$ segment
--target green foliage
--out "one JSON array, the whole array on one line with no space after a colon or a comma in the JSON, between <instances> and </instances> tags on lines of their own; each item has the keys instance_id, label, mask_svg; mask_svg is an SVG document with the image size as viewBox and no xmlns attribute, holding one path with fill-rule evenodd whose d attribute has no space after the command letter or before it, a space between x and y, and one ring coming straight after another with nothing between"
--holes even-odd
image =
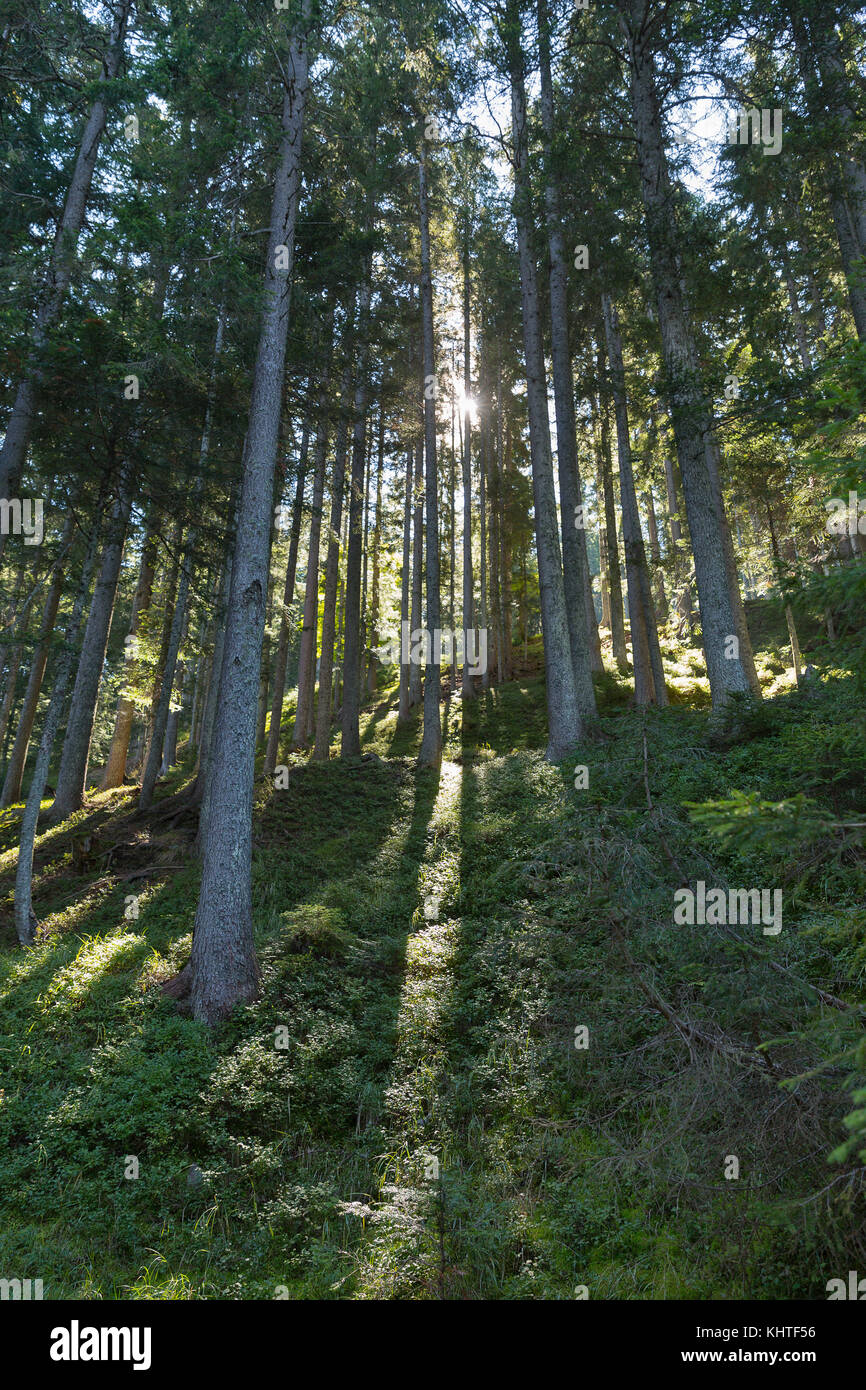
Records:
<instances>
[{"instance_id":1,"label":"green foliage","mask_svg":"<svg viewBox=\"0 0 866 1390\"><path fill-rule=\"evenodd\" d=\"M160 1298L273 1298L280 1285L294 1298L572 1298L581 1283L597 1298L822 1297L826 1273L861 1258L857 1165L863 1162L864 1059L856 1008L866 970L866 929L859 844L852 839L834 871L812 856L814 827L831 836L837 800L853 820L862 801L854 681L773 700L766 733L725 751L706 743L706 715L682 706L645 715L623 706L621 684L602 681L602 736L580 752L590 772L587 790L543 760L542 680L533 673L462 708L446 706L443 771L419 774L397 757L356 767L294 764L286 791L261 788L253 884L263 995L213 1034L175 1012L154 986L179 967L188 951L197 880L191 870L145 892L137 920L124 920L121 888L60 907L51 937L24 956L10 943L0 955L3 1091L0 1107L0 1257L11 1268L38 1268L53 1296ZM781 868L808 883L801 908L786 905L784 975L763 941L672 927L672 892L680 880L668 854L689 879L771 884ZM653 1006L616 944L622 929L639 974L704 1034L772 1057L778 1076L697 1043L693 1053ZM364 713L369 749L412 751L418 724L397 731L393 685ZM71 890L47 865L40 911ZM846 1179L818 1204L829 1155ZM835 781L839 757L854 759L856 789ZM852 1012L822 1006L818 988L856 1005ZM724 1182L722 1158L740 1156L741 1180ZM124 1178L126 1156L139 1156L140 1178ZM645 804L643 733L654 813ZM589 1028L589 1049L575 1048L575 1026ZM800 786L786 795L794 758Z\"/></svg>"},{"instance_id":2,"label":"green foliage","mask_svg":"<svg viewBox=\"0 0 866 1390\"><path fill-rule=\"evenodd\" d=\"M745 853L754 848L787 852L828 832L834 824L833 817L802 793L781 801L763 801L758 792L744 793L736 791L729 798L701 803L685 803L693 821L706 829L726 847Z\"/></svg>"}]
</instances>

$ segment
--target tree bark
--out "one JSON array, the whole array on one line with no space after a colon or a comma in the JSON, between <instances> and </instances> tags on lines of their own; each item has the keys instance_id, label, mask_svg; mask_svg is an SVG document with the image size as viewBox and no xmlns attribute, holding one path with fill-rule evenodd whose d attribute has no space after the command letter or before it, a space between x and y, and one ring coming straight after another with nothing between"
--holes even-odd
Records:
<instances>
[{"instance_id":1,"label":"tree bark","mask_svg":"<svg viewBox=\"0 0 866 1390\"><path fill-rule=\"evenodd\" d=\"M752 694L757 698L761 699L761 689L755 665L752 645L743 602L732 536L724 505L721 483L721 452L714 432L711 427L706 437L706 460L716 509L718 524L723 546L724 560L741 659Z\"/></svg>"},{"instance_id":2,"label":"tree bark","mask_svg":"<svg viewBox=\"0 0 866 1390\"><path fill-rule=\"evenodd\" d=\"M51 822L56 824L81 807L83 802L90 745L132 499L133 485L131 464L123 462L118 493L108 526L100 570L88 614L68 719L58 775L55 797L51 810Z\"/></svg>"},{"instance_id":3,"label":"tree bark","mask_svg":"<svg viewBox=\"0 0 866 1390\"><path fill-rule=\"evenodd\" d=\"M668 618L668 605L661 565L661 551L652 483L650 481L644 494L644 503L647 515L647 522L650 544L650 557L655 585L655 604L658 617L663 623Z\"/></svg>"},{"instance_id":4,"label":"tree bark","mask_svg":"<svg viewBox=\"0 0 866 1390\"><path fill-rule=\"evenodd\" d=\"M488 633L488 646L490 620L488 556L487 495L487 479L489 459L489 434L485 413L486 402L480 402L479 459L479 629ZM482 689L486 691L490 684L490 668L493 656L489 653L482 674ZM481 346L479 342L479 394L482 389Z\"/></svg>"},{"instance_id":5,"label":"tree bark","mask_svg":"<svg viewBox=\"0 0 866 1390\"><path fill-rule=\"evenodd\" d=\"M462 258L463 283L464 377L464 400L462 446L463 527L462 621L464 636L464 654L461 685L461 698L472 698L475 694L473 677L468 656L470 633L475 628L472 541L471 421L470 402L472 388L471 367L471 300L468 215L467 215Z\"/></svg>"},{"instance_id":6,"label":"tree bark","mask_svg":"<svg viewBox=\"0 0 866 1390\"><path fill-rule=\"evenodd\" d=\"M402 660L404 624L410 624L410 566L413 474L414 468L414 451L411 443L406 450L406 461L403 526L400 614L400 639L401 653L397 723L405 723L409 716L410 708L410 680L411 662Z\"/></svg>"},{"instance_id":7,"label":"tree bark","mask_svg":"<svg viewBox=\"0 0 866 1390\"><path fill-rule=\"evenodd\" d=\"M329 336L327 344L327 359L321 371L318 395L318 413L314 459L313 486L304 603L297 686L297 699L292 741L295 748L307 745L314 688L318 617L319 571L319 555L329 432L329 390L331 345ZM326 331L330 334L333 324L333 310L326 316Z\"/></svg>"},{"instance_id":8,"label":"tree bark","mask_svg":"<svg viewBox=\"0 0 866 1390\"><path fill-rule=\"evenodd\" d=\"M273 775L276 766L280 737L283 700L284 696L289 639L289 614L294 601L295 581L302 520L304 492L308 461L310 425L308 413L304 419L294 502L279 635L275 665L269 729L263 770L265 775Z\"/></svg>"},{"instance_id":9,"label":"tree bark","mask_svg":"<svg viewBox=\"0 0 866 1390\"><path fill-rule=\"evenodd\" d=\"M626 561L632 653L635 682L635 701L639 706L653 703L663 706L668 703L644 544L637 504L633 472L622 347L617 311L608 294L602 294L602 309L615 410L621 503L623 520L623 544Z\"/></svg>"},{"instance_id":10,"label":"tree bark","mask_svg":"<svg viewBox=\"0 0 866 1390\"><path fill-rule=\"evenodd\" d=\"M202 724L197 773L191 796L193 803L199 805L199 821L196 840L196 851L200 856L207 834L211 800L214 734L222 674L228 607L233 566L235 535L230 533L227 538L215 618L214 647Z\"/></svg>"},{"instance_id":11,"label":"tree bark","mask_svg":"<svg viewBox=\"0 0 866 1390\"><path fill-rule=\"evenodd\" d=\"M547 0L537 0L541 90L540 105L544 138L545 196L549 259L548 264L552 359L562 542L563 580L576 696L581 719L592 722L598 715L592 679L591 640L587 595L591 590L585 528L580 524L581 488L577 451L568 304L568 266L562 220L560 186L555 147L555 116L550 54L549 14Z\"/></svg>"},{"instance_id":12,"label":"tree bark","mask_svg":"<svg viewBox=\"0 0 866 1390\"><path fill-rule=\"evenodd\" d=\"M108 759L101 784L101 791L120 786L124 783L129 742L135 714L134 702L122 692L118 699L114 730ZM147 528L143 543L138 580L133 602L128 637L135 638L138 632L142 616L149 610L152 598L156 561L156 535L152 525ZM127 654L125 659L122 690L129 688L136 665L136 656L126 646Z\"/></svg>"},{"instance_id":13,"label":"tree bark","mask_svg":"<svg viewBox=\"0 0 866 1390\"><path fill-rule=\"evenodd\" d=\"M14 896L14 913L18 940L23 945L33 943L37 923L32 907L32 882L34 849L37 825L51 757L64 705L82 623L83 612L94 566L99 528L94 524L88 544L79 585L65 634L65 649L60 656L23 816L16 869Z\"/></svg>"},{"instance_id":14,"label":"tree bark","mask_svg":"<svg viewBox=\"0 0 866 1390\"><path fill-rule=\"evenodd\" d=\"M368 693L373 694L377 688L377 658L374 653L379 641L380 593L381 514L382 510L382 485L384 454L384 415L380 399L378 418L378 434L376 488L376 513L373 531L373 552L371 598L369 616L368 661L366 686Z\"/></svg>"},{"instance_id":15,"label":"tree bark","mask_svg":"<svg viewBox=\"0 0 866 1390\"><path fill-rule=\"evenodd\" d=\"M422 619L424 547L424 443L422 431L414 446L415 466L413 488L412 557L412 575L410 631L414 632L420 628ZM420 662L411 662L409 670L409 695L412 708L422 702L422 672Z\"/></svg>"},{"instance_id":16,"label":"tree bark","mask_svg":"<svg viewBox=\"0 0 866 1390\"><path fill-rule=\"evenodd\" d=\"M419 163L419 209L421 257L422 358L425 383L424 411L426 520L426 618L427 644L423 699L423 733L418 759L418 766L438 768L441 764L442 744L440 701L440 667L437 638L441 629L436 403L435 394L436 379L428 189L428 147L422 139Z\"/></svg>"},{"instance_id":17,"label":"tree bark","mask_svg":"<svg viewBox=\"0 0 866 1390\"><path fill-rule=\"evenodd\" d=\"M368 260L359 296L359 322L351 469L349 489L348 534L343 612L344 632L343 657L343 687L341 717L341 757L345 759L360 756L360 729L362 620L361 599L366 461L366 423L368 388L368 324L371 295L371 266Z\"/></svg>"},{"instance_id":18,"label":"tree bark","mask_svg":"<svg viewBox=\"0 0 866 1390\"><path fill-rule=\"evenodd\" d=\"M489 389L490 411L482 413L482 436L486 441L486 456L488 460L489 556L489 579L490 607L489 612L493 630L492 661L495 657L497 684L502 682L503 644L500 523L501 457L498 419L501 406L497 398L496 405L497 426L495 449L491 437L493 402L493 392Z\"/></svg>"},{"instance_id":19,"label":"tree bark","mask_svg":"<svg viewBox=\"0 0 866 1390\"><path fill-rule=\"evenodd\" d=\"M584 731L576 694L563 579L549 430L546 383L536 265L533 254L525 88L518 5L509 0L508 47L514 153L515 205L520 273L524 351L526 369L536 540L545 664L548 725L547 759L559 763L574 751Z\"/></svg>"},{"instance_id":20,"label":"tree bark","mask_svg":"<svg viewBox=\"0 0 866 1390\"><path fill-rule=\"evenodd\" d=\"M63 566L70 549L75 520L70 516L65 525L58 556L53 565L51 582L44 606L37 645L33 655L26 690L12 750L6 771L0 804L4 807L14 804L19 800L29 744L37 712L40 694L63 588L64 575Z\"/></svg>"},{"instance_id":21,"label":"tree bark","mask_svg":"<svg viewBox=\"0 0 866 1390\"><path fill-rule=\"evenodd\" d=\"M784 600L784 610L791 648L795 681L798 687L800 683L801 651L793 611L788 597L787 588L782 566L780 550L771 506L768 501L766 506L774 567L778 584Z\"/></svg>"},{"instance_id":22,"label":"tree bark","mask_svg":"<svg viewBox=\"0 0 866 1390\"><path fill-rule=\"evenodd\" d=\"M269 561L268 590L265 630L260 671L258 704L257 709L256 748L264 746L267 720L270 671L271 647L270 629L272 623L273 607L274 578ZM272 539L269 555L273 550L273 533L276 526L275 520L272 526Z\"/></svg>"},{"instance_id":23,"label":"tree bark","mask_svg":"<svg viewBox=\"0 0 866 1390\"><path fill-rule=\"evenodd\" d=\"M151 804L155 786L162 762L163 748L175 675L175 671L182 633L187 618L187 602L195 536L194 532L188 537L180 565L180 578L173 609L164 661L161 668L161 680L158 698L153 714L150 743L144 769L139 799L139 811L147 810Z\"/></svg>"},{"instance_id":24,"label":"tree bark","mask_svg":"<svg viewBox=\"0 0 866 1390\"><path fill-rule=\"evenodd\" d=\"M863 262L866 249L866 179L862 167L844 151L828 158L826 174L827 194L849 296L850 307L859 341L866 341L866 267ZM817 11L811 16L808 30L799 4L791 4L789 14L810 118L814 129L819 130L826 124L828 115L840 124L840 134L847 133L851 121L846 123L837 83L827 80L835 65L829 54L826 22L819 20ZM823 59L823 72L819 72L815 57L819 50Z\"/></svg>"},{"instance_id":25,"label":"tree bark","mask_svg":"<svg viewBox=\"0 0 866 1390\"><path fill-rule=\"evenodd\" d=\"M638 145L638 159L651 262L657 297L666 379L693 550L705 655L715 716L734 693L748 694L750 687L744 663L728 639L738 633L725 563L724 547L706 455L705 440L709 424L707 404L700 383L699 359L678 266L678 230L673 202L673 193L663 144L651 34L642 27L643 0L627 0L632 23L628 33L631 63L631 100Z\"/></svg>"},{"instance_id":26,"label":"tree bark","mask_svg":"<svg viewBox=\"0 0 866 1390\"><path fill-rule=\"evenodd\" d=\"M310 23L311 0L304 0L302 30L291 35L283 54L284 87L279 162L275 176L265 270L265 293L245 444L234 557L211 764L210 807L202 855L202 877L190 959L190 997L193 1016L211 1025L227 1015L236 1004L256 996L260 979L253 938L251 883L251 852L256 703L264 623L275 466L278 445L297 213L301 179L300 155L308 84L306 30Z\"/></svg>"},{"instance_id":27,"label":"tree bark","mask_svg":"<svg viewBox=\"0 0 866 1390\"><path fill-rule=\"evenodd\" d=\"M604 555L607 586L609 627L611 632L613 656L620 674L626 674L628 669L620 562L612 471L612 461L607 402L603 383L604 371L603 357L599 348L598 363L600 383L598 404L600 448L599 469L604 510Z\"/></svg>"},{"instance_id":28,"label":"tree bark","mask_svg":"<svg viewBox=\"0 0 866 1390\"><path fill-rule=\"evenodd\" d=\"M449 604L448 621L451 634L451 648L450 671L446 698L450 699L457 686L457 670L456 647L454 636L456 610L455 604L456 553L456 485L455 424L455 405L453 384L455 380L455 369L454 354L452 348L451 377L451 441L449 467L448 508L449 568Z\"/></svg>"},{"instance_id":29,"label":"tree bark","mask_svg":"<svg viewBox=\"0 0 866 1390\"><path fill-rule=\"evenodd\" d=\"M500 404L498 440L497 444L500 462L500 531L501 553L501 597L503 656L500 672L500 683L511 679L513 675L512 560L512 536L508 504L511 497L510 484L511 462L511 423L509 418L504 451L502 436L502 407ZM501 379L500 375L499 398L501 403Z\"/></svg>"},{"instance_id":30,"label":"tree bark","mask_svg":"<svg viewBox=\"0 0 866 1390\"><path fill-rule=\"evenodd\" d=\"M347 361L342 378L331 490L331 503L325 571L325 579L320 661L314 749L312 757L316 760L326 761L330 758L332 694L335 649L337 593L339 577L341 536L346 473L349 393L351 388L351 366Z\"/></svg>"}]
</instances>

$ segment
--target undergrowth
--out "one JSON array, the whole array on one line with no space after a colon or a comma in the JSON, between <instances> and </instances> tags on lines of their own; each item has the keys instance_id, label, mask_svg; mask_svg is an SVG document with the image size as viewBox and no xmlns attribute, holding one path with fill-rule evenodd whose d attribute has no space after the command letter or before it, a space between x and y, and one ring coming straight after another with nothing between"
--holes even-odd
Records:
<instances>
[{"instance_id":1,"label":"undergrowth","mask_svg":"<svg viewBox=\"0 0 866 1390\"><path fill-rule=\"evenodd\" d=\"M157 988L187 957L199 879L184 821L130 821L130 791L90 800L86 812L38 840L35 902L44 936L26 953L14 944L10 914L17 807L0 824L3 933L0 954L0 1273L44 1279L46 1298L575 1298L824 1298L826 1281L866 1261L857 1107L863 1100L863 984L866 950L862 838L844 826L866 818L866 746L858 686L844 670L801 691L785 684L733 746L709 741L699 657L678 648L675 704L644 714L630 706L628 684L608 674L598 682L601 727L578 755L589 779L544 762L544 691L537 665L472 702L446 702L442 772L416 771L419 717L398 728L393 682L375 694L363 717L365 762L308 765L293 757L286 790L257 781L253 889L262 996L213 1033L181 1014ZM783 889L784 930L672 925L674 890L694 883ZM96 827L101 853L84 870L71 864L75 836ZM183 765L165 788L163 800L190 778ZM140 860L166 869L135 877Z\"/></svg>"}]
</instances>

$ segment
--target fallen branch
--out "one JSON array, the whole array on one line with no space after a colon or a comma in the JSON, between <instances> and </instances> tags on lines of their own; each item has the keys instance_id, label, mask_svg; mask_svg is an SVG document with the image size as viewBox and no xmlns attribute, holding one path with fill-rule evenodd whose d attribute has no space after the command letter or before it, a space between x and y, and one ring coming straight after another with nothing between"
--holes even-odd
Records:
<instances>
[{"instance_id":1,"label":"fallen branch","mask_svg":"<svg viewBox=\"0 0 866 1390\"><path fill-rule=\"evenodd\" d=\"M699 1042L739 1063L759 1064L770 1072L775 1080L780 1077L779 1070L770 1057L756 1048L748 1049L707 1032L698 1026L678 1016L652 983L645 978L630 951L621 924L612 919L610 925L612 935L617 942L625 962L642 991L652 1005L673 1027L689 1048L690 1059L693 1063L698 1060L692 1043Z\"/></svg>"}]
</instances>

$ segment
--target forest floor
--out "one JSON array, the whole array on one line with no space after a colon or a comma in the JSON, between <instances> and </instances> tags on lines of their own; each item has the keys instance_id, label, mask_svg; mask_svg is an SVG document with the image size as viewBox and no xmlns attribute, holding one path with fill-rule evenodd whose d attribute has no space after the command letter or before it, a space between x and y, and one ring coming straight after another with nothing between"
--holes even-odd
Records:
<instances>
[{"instance_id":1,"label":"forest floor","mask_svg":"<svg viewBox=\"0 0 866 1390\"><path fill-rule=\"evenodd\" d=\"M579 753L589 784L544 761L544 694L537 647L518 678L469 702L444 701L444 757L440 773L415 770L420 717L398 730L394 687L379 692L364 713L365 762L291 766L287 790L257 780L253 886L262 996L210 1035L155 987L178 969L189 952L199 873L190 853L194 824L165 814L191 768L177 768L148 817L135 817L132 789L90 796L84 812L38 838L34 903L44 936L25 953L13 941L11 906L19 806L0 820L0 1269L44 1280L46 1298L553 1298L825 1298L826 1281L866 1264L864 1169L828 1160L852 1108L848 1052L864 1035L856 1004L863 999L866 932L863 847L844 840L801 845L783 835L725 843L690 817L689 804L756 792L767 802L804 795L838 817L866 811L862 698L851 672L813 653L822 679L798 693L772 641L759 656L770 700L738 744L710 744L698 653L668 649L677 704L645 715L628 705L628 685L607 675L599 682L602 735ZM784 889L783 932L672 924L674 888L697 882Z\"/></svg>"}]
</instances>

